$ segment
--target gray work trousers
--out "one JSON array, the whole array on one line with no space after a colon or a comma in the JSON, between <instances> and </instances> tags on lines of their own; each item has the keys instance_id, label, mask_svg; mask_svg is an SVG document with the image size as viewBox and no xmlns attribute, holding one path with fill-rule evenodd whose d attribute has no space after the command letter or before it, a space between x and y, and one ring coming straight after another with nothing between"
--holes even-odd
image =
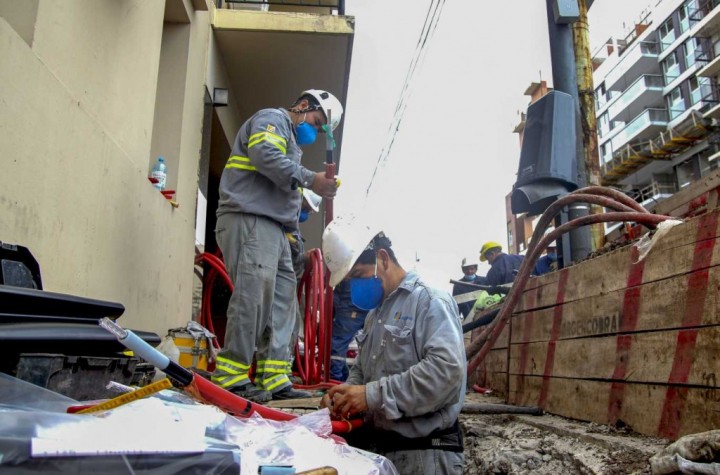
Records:
<instances>
[{"instance_id":1,"label":"gray work trousers","mask_svg":"<svg viewBox=\"0 0 720 475\"><path fill-rule=\"evenodd\" d=\"M464 463L464 453L439 450L408 450L392 452L382 454L394 464L400 475L462 475Z\"/></svg>"},{"instance_id":2,"label":"gray work trousers","mask_svg":"<svg viewBox=\"0 0 720 475\"><path fill-rule=\"evenodd\" d=\"M222 251L225 264L235 288L229 302L226 331L223 349L219 352L217 368L212 379L227 389L243 386L249 382L246 370L251 365L254 352L257 347L255 385L271 392L276 392L292 385L287 375L289 368L289 343L296 319L295 276L292 264L289 244L281 225L266 217L241 213L225 213L218 217L216 232L217 243Z\"/></svg>"}]
</instances>

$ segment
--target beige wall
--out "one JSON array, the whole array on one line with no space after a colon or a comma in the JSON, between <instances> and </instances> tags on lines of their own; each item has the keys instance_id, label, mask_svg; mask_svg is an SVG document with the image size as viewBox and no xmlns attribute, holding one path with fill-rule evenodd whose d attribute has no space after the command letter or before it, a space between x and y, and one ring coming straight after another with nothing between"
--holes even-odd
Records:
<instances>
[{"instance_id":1,"label":"beige wall","mask_svg":"<svg viewBox=\"0 0 720 475\"><path fill-rule=\"evenodd\" d=\"M158 156L163 156L168 167L166 185L166 190L176 190L178 180L178 168L181 142L178 138L181 134L185 90L186 86L187 64L189 46L190 24L182 23L164 23L163 28L154 116L152 140L152 146L148 168L148 174L155 163Z\"/></svg>"},{"instance_id":2,"label":"beige wall","mask_svg":"<svg viewBox=\"0 0 720 475\"><path fill-rule=\"evenodd\" d=\"M150 158L164 9L163 0L40 1L32 46L0 17L0 105L0 158L0 240L28 246L40 262L45 289L122 302L127 309L120 322L129 327L154 331L163 335L169 327L181 325L190 318L193 269L194 221L209 21L207 12L193 12L188 48L187 65L177 171L178 209L174 209L147 181L148 162Z\"/></svg>"},{"instance_id":3,"label":"beige wall","mask_svg":"<svg viewBox=\"0 0 720 475\"><path fill-rule=\"evenodd\" d=\"M25 0L21 1L7 0L0 0L0 17L4 18L23 39L28 45L32 45L33 40L39 0Z\"/></svg>"},{"instance_id":4,"label":"beige wall","mask_svg":"<svg viewBox=\"0 0 720 475\"><path fill-rule=\"evenodd\" d=\"M211 97L215 87L228 89L229 95L228 106L216 108L217 115L222 125L228 143L233 143L238 130L244 121L255 111L241 110L238 101L241 92L233 88L214 33L211 31L209 35L208 56L207 86Z\"/></svg>"}]
</instances>

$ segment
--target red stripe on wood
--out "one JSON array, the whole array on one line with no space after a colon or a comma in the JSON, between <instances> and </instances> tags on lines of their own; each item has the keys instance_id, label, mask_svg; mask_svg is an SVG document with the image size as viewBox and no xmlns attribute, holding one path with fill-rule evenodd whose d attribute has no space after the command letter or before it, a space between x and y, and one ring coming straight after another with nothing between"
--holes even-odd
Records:
<instances>
[{"instance_id":1,"label":"red stripe on wood","mask_svg":"<svg viewBox=\"0 0 720 475\"><path fill-rule=\"evenodd\" d=\"M517 404L521 404L520 398L524 392L525 380L525 373L527 365L528 353L528 345L533 326L534 314L534 310L530 310L524 318L522 344L520 352L520 356L518 382L517 390L514 402ZM536 306L538 287L535 287L528 292L527 297L528 307L532 309ZM512 343L509 339L508 344L508 352L510 352ZM508 368L508 381L510 377L509 366Z\"/></svg>"},{"instance_id":2,"label":"red stripe on wood","mask_svg":"<svg viewBox=\"0 0 720 475\"><path fill-rule=\"evenodd\" d=\"M556 343L559 337L562 320L565 297L565 291L569 270L567 268L560 270L556 299L556 305L553 310L553 323L550 340L548 344L548 348L543 375L543 378L538 406L544 409L547 402L550 378L553 372Z\"/></svg>"},{"instance_id":3,"label":"red stripe on wood","mask_svg":"<svg viewBox=\"0 0 720 475\"><path fill-rule=\"evenodd\" d=\"M689 275L685 309L682 323L682 327L690 327L699 325L702 321L707 291L707 285L709 277L709 266L711 262L716 240L715 238L718 221L718 213L707 213L700 220L698 227L691 271ZM697 329L690 329L678 332L677 340L673 365L668 381L670 385L686 384L694 361L697 336ZM667 390L662 412L658 433L667 438L674 439L678 436L685 407L685 396L687 388L671 386Z\"/></svg>"},{"instance_id":4,"label":"red stripe on wood","mask_svg":"<svg viewBox=\"0 0 720 475\"><path fill-rule=\"evenodd\" d=\"M639 256L637 248L633 247L630 253L630 267L623 299L623 305L619 328L619 332L631 332L636 329L639 316L641 297L641 286L643 278L644 266L645 261L636 262ZM616 359L610 392L608 410L608 422L612 424L616 423L621 413L624 400L625 385L624 381L626 376L632 344L632 336L618 334L616 342Z\"/></svg>"}]
</instances>

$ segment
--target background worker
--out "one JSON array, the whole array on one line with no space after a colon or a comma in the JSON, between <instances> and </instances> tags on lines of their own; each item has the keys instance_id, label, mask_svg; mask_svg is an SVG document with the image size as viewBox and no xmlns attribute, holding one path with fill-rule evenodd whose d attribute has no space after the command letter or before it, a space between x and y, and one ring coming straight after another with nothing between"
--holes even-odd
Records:
<instances>
[{"instance_id":1,"label":"background worker","mask_svg":"<svg viewBox=\"0 0 720 475\"><path fill-rule=\"evenodd\" d=\"M477 276L478 265L477 261L463 257L461 264L461 269L463 273L463 277L459 281L477 285L486 285L486 278L482 276ZM465 284L457 283L453 285L452 295L454 296L472 292L479 290L479 289ZM465 302L458 305L461 315L466 318L473 306L473 302Z\"/></svg>"},{"instance_id":2,"label":"background worker","mask_svg":"<svg viewBox=\"0 0 720 475\"><path fill-rule=\"evenodd\" d=\"M466 362L460 318L456 304L449 293L428 287L415 272L406 272L397 261L389 238L366 225L360 225L351 219L336 218L326 229L323 238L323 252L330 272L330 286L336 286L343 279L349 280L352 302L358 307L369 310L363 331L358 336L360 351L346 384L331 387L321 401L321 406L329 408L335 417L351 417L363 414L367 431L363 441L373 443L372 449L390 459L401 474L462 474L464 460L462 437L458 423L458 416L464 400L466 381Z\"/></svg>"},{"instance_id":3,"label":"background worker","mask_svg":"<svg viewBox=\"0 0 720 475\"><path fill-rule=\"evenodd\" d=\"M539 258L537 261L533 271L533 274L537 276L545 274L555 270L557 270L557 258L556 247L554 244L547 247L546 254Z\"/></svg>"},{"instance_id":4,"label":"background worker","mask_svg":"<svg viewBox=\"0 0 720 475\"><path fill-rule=\"evenodd\" d=\"M347 381L349 370L346 359L349 346L355 336L363 327L368 312L352 304L349 281L342 281L334 288L333 297L333 318L330 377L337 381Z\"/></svg>"},{"instance_id":5,"label":"background worker","mask_svg":"<svg viewBox=\"0 0 720 475\"><path fill-rule=\"evenodd\" d=\"M513 282L523 260L523 256L519 255L506 254L502 252L502 245L496 242L486 242L482 247L480 253L480 260L484 262L486 261L492 266L486 276L486 284L491 286L504 284Z\"/></svg>"},{"instance_id":6,"label":"background worker","mask_svg":"<svg viewBox=\"0 0 720 475\"><path fill-rule=\"evenodd\" d=\"M248 119L240 128L220 181L216 238L235 289L230 299L224 346L218 356L213 382L243 397L258 402L307 396L304 392L294 391L288 376L290 339L296 318L296 284L289 243L285 233L297 229L302 199L297 187L308 188L324 198L334 198L338 182L333 178L325 178L324 173L308 170L300 164L302 153L299 146L312 144L325 126L334 131L340 121L343 110L338 100L329 92L318 90L306 90L289 109L263 109ZM257 348L255 385L248 377L256 347ZM333 123L326 124L329 114Z\"/></svg>"}]
</instances>

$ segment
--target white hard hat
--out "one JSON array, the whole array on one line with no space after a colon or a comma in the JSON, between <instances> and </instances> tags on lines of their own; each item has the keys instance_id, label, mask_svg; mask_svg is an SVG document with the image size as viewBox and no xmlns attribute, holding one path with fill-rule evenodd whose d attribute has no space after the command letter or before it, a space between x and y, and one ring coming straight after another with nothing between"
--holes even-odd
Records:
<instances>
[{"instance_id":1,"label":"white hard hat","mask_svg":"<svg viewBox=\"0 0 720 475\"><path fill-rule=\"evenodd\" d=\"M318 195L311 190L307 188L302 188L302 193L305 200L313 210L318 213L320 205L322 201L322 197Z\"/></svg>"},{"instance_id":2,"label":"white hard hat","mask_svg":"<svg viewBox=\"0 0 720 475\"><path fill-rule=\"evenodd\" d=\"M343 112L343 107L337 98L332 94L326 91L317 89L311 89L303 92L301 95L309 95L315 98L318 102L325 115L326 118L331 117L331 121L330 125L332 132L336 129L341 120Z\"/></svg>"},{"instance_id":3,"label":"white hard hat","mask_svg":"<svg viewBox=\"0 0 720 475\"><path fill-rule=\"evenodd\" d=\"M476 259L468 258L463 258L462 260L461 267L476 266L478 266L479 265Z\"/></svg>"},{"instance_id":4,"label":"white hard hat","mask_svg":"<svg viewBox=\"0 0 720 475\"><path fill-rule=\"evenodd\" d=\"M331 273L329 283L332 288L338 285L346 276L356 261L372 240L380 231L365 223L361 223L354 215L337 216L326 228L323 234L322 243L323 256L328 269Z\"/></svg>"}]
</instances>

